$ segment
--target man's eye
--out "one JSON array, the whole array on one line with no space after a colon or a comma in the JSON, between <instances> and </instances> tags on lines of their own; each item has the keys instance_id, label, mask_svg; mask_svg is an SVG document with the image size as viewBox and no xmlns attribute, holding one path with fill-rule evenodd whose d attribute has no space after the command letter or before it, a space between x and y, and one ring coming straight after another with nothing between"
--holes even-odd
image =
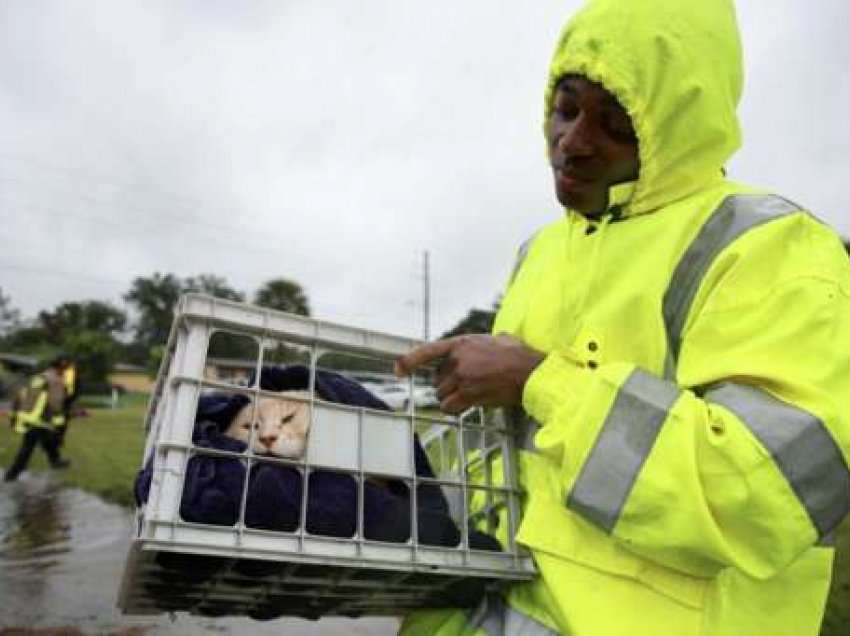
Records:
<instances>
[{"instance_id":1,"label":"man's eye","mask_svg":"<svg viewBox=\"0 0 850 636\"><path fill-rule=\"evenodd\" d=\"M251 424L249 423L244 423L242 426L242 428L246 430L250 430L251 426Z\"/></svg>"},{"instance_id":2,"label":"man's eye","mask_svg":"<svg viewBox=\"0 0 850 636\"><path fill-rule=\"evenodd\" d=\"M630 120L625 116L615 116L607 120L606 127L610 135L618 141L628 142L632 142L636 141L636 134Z\"/></svg>"},{"instance_id":3,"label":"man's eye","mask_svg":"<svg viewBox=\"0 0 850 636\"><path fill-rule=\"evenodd\" d=\"M575 104L569 103L562 104L556 102L555 107L552 114L559 118L570 120L575 118L578 114L578 110L579 110Z\"/></svg>"},{"instance_id":4,"label":"man's eye","mask_svg":"<svg viewBox=\"0 0 850 636\"><path fill-rule=\"evenodd\" d=\"M281 424L285 424L289 422L293 419L294 415L294 413L283 417L281 420Z\"/></svg>"}]
</instances>

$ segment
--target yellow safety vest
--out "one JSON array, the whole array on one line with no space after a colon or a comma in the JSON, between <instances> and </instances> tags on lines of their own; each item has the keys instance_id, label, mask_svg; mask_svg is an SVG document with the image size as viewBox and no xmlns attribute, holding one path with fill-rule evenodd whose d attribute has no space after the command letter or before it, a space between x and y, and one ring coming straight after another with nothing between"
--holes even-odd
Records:
<instances>
[{"instance_id":1,"label":"yellow safety vest","mask_svg":"<svg viewBox=\"0 0 850 636\"><path fill-rule=\"evenodd\" d=\"M66 397L74 394L76 381L76 367L72 364L65 368L63 372L63 379Z\"/></svg>"},{"instance_id":2,"label":"yellow safety vest","mask_svg":"<svg viewBox=\"0 0 850 636\"><path fill-rule=\"evenodd\" d=\"M27 385L20 389L16 397L17 407L13 413L14 431L20 434L24 434L29 427L57 427L65 424L65 418L61 411L55 407L51 408L49 397L49 383L41 374L32 378Z\"/></svg>"}]
</instances>

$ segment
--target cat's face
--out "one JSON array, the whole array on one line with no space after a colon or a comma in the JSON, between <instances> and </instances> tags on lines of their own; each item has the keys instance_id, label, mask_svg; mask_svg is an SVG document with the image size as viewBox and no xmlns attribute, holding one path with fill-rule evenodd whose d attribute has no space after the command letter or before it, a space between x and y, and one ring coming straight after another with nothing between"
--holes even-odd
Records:
<instances>
[{"instance_id":1,"label":"cat's face","mask_svg":"<svg viewBox=\"0 0 850 636\"><path fill-rule=\"evenodd\" d=\"M255 411L253 404L249 403L240 410L231 422L225 434L246 444L250 443L252 426L255 430L252 449L255 454L272 455L293 459L299 459L304 455L310 423L309 404L305 402L286 398L287 395L309 399L309 393L302 391L281 392L282 398L260 397Z\"/></svg>"}]
</instances>

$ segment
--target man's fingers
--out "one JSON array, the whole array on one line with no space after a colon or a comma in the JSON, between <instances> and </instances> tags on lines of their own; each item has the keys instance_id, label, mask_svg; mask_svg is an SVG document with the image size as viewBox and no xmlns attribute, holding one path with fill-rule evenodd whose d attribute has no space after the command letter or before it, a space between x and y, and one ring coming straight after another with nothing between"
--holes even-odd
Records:
<instances>
[{"instance_id":1,"label":"man's fingers","mask_svg":"<svg viewBox=\"0 0 850 636\"><path fill-rule=\"evenodd\" d=\"M420 346L395 361L394 370L395 374L400 377L408 375L423 365L446 356L453 348L456 344L456 340L453 337L448 339L435 341Z\"/></svg>"},{"instance_id":2,"label":"man's fingers","mask_svg":"<svg viewBox=\"0 0 850 636\"><path fill-rule=\"evenodd\" d=\"M476 401L468 392L461 389L457 389L440 401L440 410L446 413L455 414L459 414L472 406L476 406Z\"/></svg>"},{"instance_id":3,"label":"man's fingers","mask_svg":"<svg viewBox=\"0 0 850 636\"><path fill-rule=\"evenodd\" d=\"M455 376L451 375L441 380L437 386L437 396L439 400L443 400L457 390L459 383Z\"/></svg>"},{"instance_id":4,"label":"man's fingers","mask_svg":"<svg viewBox=\"0 0 850 636\"><path fill-rule=\"evenodd\" d=\"M463 398L456 392L443 399L440 403L440 410L445 413L453 414L457 414L465 410Z\"/></svg>"},{"instance_id":5,"label":"man's fingers","mask_svg":"<svg viewBox=\"0 0 850 636\"><path fill-rule=\"evenodd\" d=\"M440 397L440 409L444 412L454 414L458 414L473 406L484 406L488 401L486 398L486 393L474 387L470 387L460 383L456 383L453 389Z\"/></svg>"},{"instance_id":6,"label":"man's fingers","mask_svg":"<svg viewBox=\"0 0 850 636\"><path fill-rule=\"evenodd\" d=\"M437 367L433 375L433 384L438 387L445 379L453 375L456 367L458 363L451 356L447 356L442 358Z\"/></svg>"}]
</instances>

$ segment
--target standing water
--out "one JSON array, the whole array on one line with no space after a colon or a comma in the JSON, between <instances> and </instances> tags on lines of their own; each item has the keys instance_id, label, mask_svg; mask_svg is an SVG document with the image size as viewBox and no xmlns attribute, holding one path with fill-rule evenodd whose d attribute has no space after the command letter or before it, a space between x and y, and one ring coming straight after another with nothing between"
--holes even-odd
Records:
<instances>
[{"instance_id":1,"label":"standing water","mask_svg":"<svg viewBox=\"0 0 850 636\"><path fill-rule=\"evenodd\" d=\"M117 593L130 540L133 517L129 510L105 502L85 492L60 486L46 474L24 473L16 483L0 483L0 632L10 629L39 631L48 628L65 628L88 634L194 634L307 635L387 635L396 633L398 621L394 619L325 619L314 622L298 619L279 619L261 623L247 618L204 618L181 613L175 616L133 617L122 615L116 607Z\"/></svg>"}]
</instances>

